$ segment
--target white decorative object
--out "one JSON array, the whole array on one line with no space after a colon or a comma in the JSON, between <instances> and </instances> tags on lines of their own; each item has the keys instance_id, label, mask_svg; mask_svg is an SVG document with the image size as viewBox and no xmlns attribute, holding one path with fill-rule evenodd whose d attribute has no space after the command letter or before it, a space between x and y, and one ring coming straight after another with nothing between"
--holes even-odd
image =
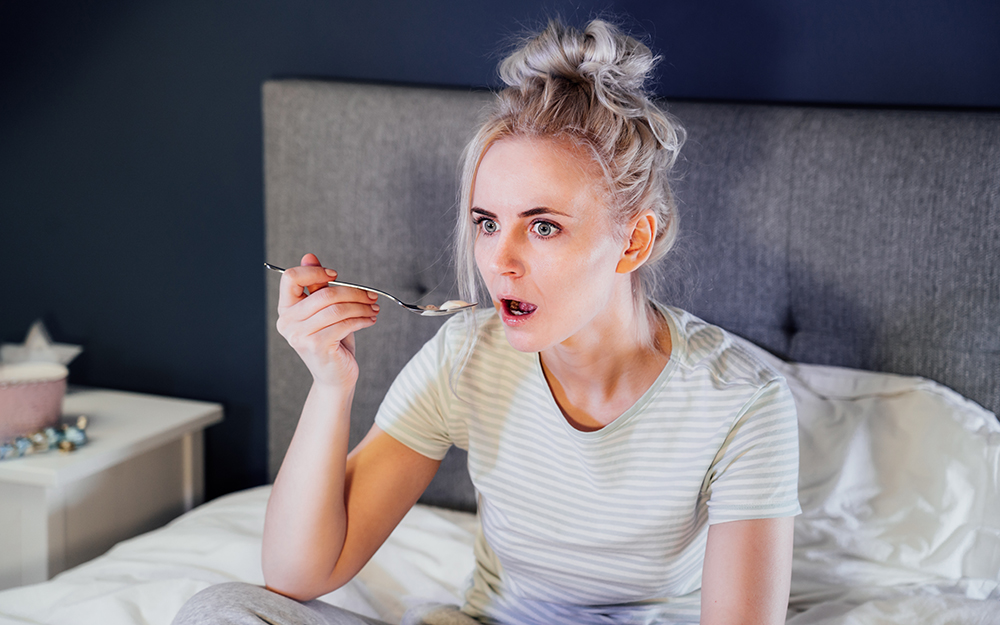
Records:
<instances>
[{"instance_id":1,"label":"white decorative object","mask_svg":"<svg viewBox=\"0 0 1000 625\"><path fill-rule=\"evenodd\" d=\"M37 319L31 326L23 344L3 344L0 348L0 363L11 364L28 362L43 363L56 363L62 365L68 365L82 350L82 346L52 342L51 338L42 321Z\"/></svg>"}]
</instances>

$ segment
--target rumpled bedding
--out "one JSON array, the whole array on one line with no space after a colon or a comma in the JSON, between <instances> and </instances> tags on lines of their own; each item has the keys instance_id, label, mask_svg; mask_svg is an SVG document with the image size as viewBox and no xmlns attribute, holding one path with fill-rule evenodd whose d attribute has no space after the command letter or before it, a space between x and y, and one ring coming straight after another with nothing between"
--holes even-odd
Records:
<instances>
[{"instance_id":1,"label":"rumpled bedding","mask_svg":"<svg viewBox=\"0 0 1000 625\"><path fill-rule=\"evenodd\" d=\"M58 625L168 625L188 597L213 584L231 581L264 584L260 560L264 513L270 489L269 485L228 495L201 506L160 529L120 543L100 557L61 574L46 582L0 592L0 624L40 623ZM393 534L352 582L320 599L366 615L397 624L405 610L416 602L461 603L466 580L474 565L472 545L477 523L475 515L417 505L408 513Z\"/></svg>"},{"instance_id":2,"label":"rumpled bedding","mask_svg":"<svg viewBox=\"0 0 1000 625\"><path fill-rule=\"evenodd\" d=\"M996 416L951 390L926 379L816 366L791 365L777 361L774 365L784 373L798 405L800 428L800 502L804 512L796 521L789 625L819 625L877 623L922 623L1000 624L1000 424Z\"/></svg>"},{"instance_id":3,"label":"rumpled bedding","mask_svg":"<svg viewBox=\"0 0 1000 625\"><path fill-rule=\"evenodd\" d=\"M800 412L800 497L803 513L796 521L791 597L787 625L961 624L966 625L1000 625L1000 425L995 416L949 389L920 378L784 363L748 344L786 376ZM165 527L120 544L101 557L40 584L0 592L0 625L32 623L79 625L167 625L188 597L211 584L236 580L261 584L260 547L268 486L217 499L185 515ZM477 523L474 515L417 505L355 579L322 600L396 624L407 608L420 603L459 603L474 563L472 548Z\"/></svg>"}]
</instances>

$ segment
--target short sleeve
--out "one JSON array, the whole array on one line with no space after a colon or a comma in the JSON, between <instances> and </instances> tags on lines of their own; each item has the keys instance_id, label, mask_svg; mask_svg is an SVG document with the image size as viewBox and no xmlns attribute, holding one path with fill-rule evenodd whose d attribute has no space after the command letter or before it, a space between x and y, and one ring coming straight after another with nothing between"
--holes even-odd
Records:
<instances>
[{"instance_id":1,"label":"short sleeve","mask_svg":"<svg viewBox=\"0 0 1000 625\"><path fill-rule=\"evenodd\" d=\"M793 398L784 379L776 378L764 385L745 405L736 418L706 478L710 524L739 520L794 516L801 513L798 498L798 471L799 467L797 415Z\"/></svg>"},{"instance_id":2,"label":"short sleeve","mask_svg":"<svg viewBox=\"0 0 1000 625\"><path fill-rule=\"evenodd\" d=\"M446 416L446 404L450 396L448 384L449 367L445 356L446 334L447 324L414 356L395 379L378 410L375 420L376 425L391 436L417 452L437 460L443 459L452 443Z\"/></svg>"}]
</instances>

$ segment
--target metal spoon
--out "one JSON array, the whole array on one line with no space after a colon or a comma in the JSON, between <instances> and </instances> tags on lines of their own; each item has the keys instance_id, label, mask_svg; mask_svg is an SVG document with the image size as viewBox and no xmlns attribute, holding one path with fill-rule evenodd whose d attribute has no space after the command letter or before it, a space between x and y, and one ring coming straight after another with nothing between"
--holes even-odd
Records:
<instances>
[{"instance_id":1,"label":"metal spoon","mask_svg":"<svg viewBox=\"0 0 1000 625\"><path fill-rule=\"evenodd\" d=\"M424 306L406 303L394 296L384 291L370 287L356 284L339 281L328 281L327 284L334 286L340 286L353 288L378 294L386 297L397 303L405 309L414 313L424 316L444 316L452 314L476 307L476 303L462 305L444 309L432 305ZM268 269L281 273L286 270L266 262L263 265Z\"/></svg>"}]
</instances>

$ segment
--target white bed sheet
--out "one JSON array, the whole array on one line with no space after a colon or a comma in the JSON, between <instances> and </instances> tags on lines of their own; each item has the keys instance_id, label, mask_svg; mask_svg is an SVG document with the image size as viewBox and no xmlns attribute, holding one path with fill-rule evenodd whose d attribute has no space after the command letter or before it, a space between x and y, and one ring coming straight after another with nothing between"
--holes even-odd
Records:
<instances>
[{"instance_id":1,"label":"white bed sheet","mask_svg":"<svg viewBox=\"0 0 1000 625\"><path fill-rule=\"evenodd\" d=\"M786 364L760 352L785 374L799 407L801 457L800 496L804 513L797 519L789 625L935 624L1000 625L1000 425L994 415L948 389L923 379L834 368ZM191 595L212 584L235 580L261 584L260 546L268 486L226 496L196 509L162 529L119 544L103 556L41 584L0 592L0 625L32 623L58 625L165 625ZM472 547L477 523L474 515L416 506L353 582L323 600L396 624L407 607L422 602L459 603L474 562Z\"/></svg>"},{"instance_id":2,"label":"white bed sheet","mask_svg":"<svg viewBox=\"0 0 1000 625\"><path fill-rule=\"evenodd\" d=\"M232 580L263 584L260 557L264 512L270 487L261 487L225 496L202 506L158 530L121 543L102 556L59 575L47 582L0 592L0 623L5 625L32 623L58 625L168 625L187 598L210 585ZM473 567L472 543L476 529L475 515L417 505L406 516L392 536L351 583L321 599L396 624L410 604L427 602L460 603L466 580Z\"/></svg>"}]
</instances>

